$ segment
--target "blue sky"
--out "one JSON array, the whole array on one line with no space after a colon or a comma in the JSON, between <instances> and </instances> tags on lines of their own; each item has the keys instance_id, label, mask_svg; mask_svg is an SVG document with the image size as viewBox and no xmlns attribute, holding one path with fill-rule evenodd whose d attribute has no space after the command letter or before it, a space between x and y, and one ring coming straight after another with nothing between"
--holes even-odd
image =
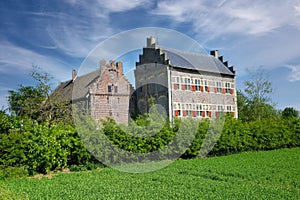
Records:
<instances>
[{"instance_id":1,"label":"blue sky","mask_svg":"<svg viewBox=\"0 0 300 200\"><path fill-rule=\"evenodd\" d=\"M121 0L107 0L89 1L70 0L10 1L0 2L0 107L7 107L6 98L8 90L16 89L19 84L32 85L30 75L31 65L37 65L54 76L53 88L60 82L71 78L72 69L78 69L85 58L98 44L115 34L135 28L148 27L158 27L172 29L185 34L197 41L206 50L219 49L220 54L234 66L237 72L237 85L239 89L243 89L243 81L248 79L246 69L261 66L267 71L273 84L275 91L272 97L276 107L281 109L288 106L292 106L300 110L300 0L287 0L283 1L273 0L222 0L218 1L200 0L164 0L160 1L138 0L125 1Z\"/></svg>"}]
</instances>

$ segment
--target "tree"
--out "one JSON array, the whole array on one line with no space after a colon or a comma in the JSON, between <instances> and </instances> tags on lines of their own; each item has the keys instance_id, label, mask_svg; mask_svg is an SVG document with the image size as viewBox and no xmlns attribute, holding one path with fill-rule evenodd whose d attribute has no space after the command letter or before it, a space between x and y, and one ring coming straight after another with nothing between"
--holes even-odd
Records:
<instances>
[{"instance_id":1,"label":"tree","mask_svg":"<svg viewBox=\"0 0 300 200\"><path fill-rule=\"evenodd\" d=\"M19 88L15 91L12 90L8 91L9 93L8 101L9 105L9 109L11 113L16 115L17 116L22 116L26 115L34 119L36 119L39 112L39 108L40 108L45 98L44 94L39 90L36 88L32 86L27 86L19 85Z\"/></svg>"},{"instance_id":2,"label":"tree","mask_svg":"<svg viewBox=\"0 0 300 200\"><path fill-rule=\"evenodd\" d=\"M272 84L269 80L267 74L263 69L264 68L260 67L252 70L248 70L251 79L244 82L245 86L244 92L240 91L238 93L238 97L239 115L244 121L249 121L264 118L268 118L276 116L276 110L272 104L271 95L273 91Z\"/></svg>"},{"instance_id":3,"label":"tree","mask_svg":"<svg viewBox=\"0 0 300 200\"><path fill-rule=\"evenodd\" d=\"M33 66L31 76L35 82L35 86L26 86L20 85L17 90L10 90L8 99L9 107L10 112L18 116L27 116L34 120L43 121L47 120L50 121L59 121L70 122L71 119L70 114L70 101L65 100L63 96L58 94L51 98L51 86L50 82L52 78L48 73L42 70L39 67Z\"/></svg>"},{"instance_id":4,"label":"tree","mask_svg":"<svg viewBox=\"0 0 300 200\"><path fill-rule=\"evenodd\" d=\"M283 110L282 115L282 117L286 119L290 118L295 117L297 118L299 115L298 111L292 107L287 107Z\"/></svg>"},{"instance_id":5,"label":"tree","mask_svg":"<svg viewBox=\"0 0 300 200\"><path fill-rule=\"evenodd\" d=\"M238 113L239 111L238 115L239 119L241 119L243 121L248 121L249 115L250 110L248 106L248 100L244 93L242 92L244 91L238 90L237 91L237 101Z\"/></svg>"}]
</instances>

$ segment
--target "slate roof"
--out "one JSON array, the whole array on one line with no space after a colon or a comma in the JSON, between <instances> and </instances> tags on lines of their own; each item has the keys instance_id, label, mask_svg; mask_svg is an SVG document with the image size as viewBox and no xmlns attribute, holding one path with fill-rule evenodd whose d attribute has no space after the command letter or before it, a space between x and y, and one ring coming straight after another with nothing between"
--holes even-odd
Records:
<instances>
[{"instance_id":1,"label":"slate roof","mask_svg":"<svg viewBox=\"0 0 300 200\"><path fill-rule=\"evenodd\" d=\"M97 70L81 76L77 76L75 80L69 80L65 82L60 83L60 85L53 91L52 96L55 96L59 94L63 96L65 99L72 100L80 100L81 98L85 98L88 93L89 87L100 75L100 70Z\"/></svg>"},{"instance_id":2,"label":"slate roof","mask_svg":"<svg viewBox=\"0 0 300 200\"><path fill-rule=\"evenodd\" d=\"M175 66L180 68L198 70L223 74L230 75L234 76L234 73L227 68L221 61L213 56L205 54L199 53L193 53L181 51L180 50L163 47L161 47L163 53L166 53L166 57L170 60L170 65Z\"/></svg>"}]
</instances>

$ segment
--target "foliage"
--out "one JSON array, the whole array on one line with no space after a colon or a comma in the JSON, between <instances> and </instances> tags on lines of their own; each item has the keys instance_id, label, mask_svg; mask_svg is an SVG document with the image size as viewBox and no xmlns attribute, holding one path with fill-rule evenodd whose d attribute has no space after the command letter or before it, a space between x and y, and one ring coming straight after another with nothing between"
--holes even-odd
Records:
<instances>
[{"instance_id":1,"label":"foliage","mask_svg":"<svg viewBox=\"0 0 300 200\"><path fill-rule=\"evenodd\" d=\"M26 117L26 116L41 122L48 120L52 123L57 123L61 122L66 123L71 123L71 117L70 100L67 100L63 95L59 94L51 95L51 86L50 82L52 78L49 74L38 67L33 66L31 76L35 82L35 86L25 86L21 85L15 90L11 90L7 92L9 92L8 101L9 105L9 109L11 113L17 116Z\"/></svg>"},{"instance_id":2,"label":"foliage","mask_svg":"<svg viewBox=\"0 0 300 200\"><path fill-rule=\"evenodd\" d=\"M53 177L50 181L48 178L36 179L13 179L5 181L6 188L15 193L22 193L26 192L29 199L141 199L299 199L300 191L299 192L300 182L299 176L300 156L300 148L269 151L244 153L227 156L200 159L182 160L175 161L167 167L157 171L149 173L135 174L124 173L108 168L86 172L81 172L66 174L60 174Z\"/></svg>"},{"instance_id":3,"label":"foliage","mask_svg":"<svg viewBox=\"0 0 300 200\"><path fill-rule=\"evenodd\" d=\"M268 79L266 72L265 72L262 67L251 70L248 70L250 77L250 79L244 82L245 87L244 91L238 90L237 95L237 101L239 114L239 118L245 121L253 121L257 119L276 118L277 114L276 110L272 104L271 95L273 91L272 84Z\"/></svg>"},{"instance_id":4,"label":"foliage","mask_svg":"<svg viewBox=\"0 0 300 200\"><path fill-rule=\"evenodd\" d=\"M20 166L25 166L29 174L32 174L36 172L42 173L46 173L52 170L63 168L73 164L84 164L92 158L83 146L74 128L70 125L58 124L50 126L47 122L39 124L35 121L28 118L23 118L19 121L18 117L13 117L12 121L16 126L5 133L0 133L0 152L1 156L0 161L0 165L17 167Z\"/></svg>"},{"instance_id":5,"label":"foliage","mask_svg":"<svg viewBox=\"0 0 300 200\"><path fill-rule=\"evenodd\" d=\"M26 115L31 117L32 118L37 119L37 118L39 114L39 110L46 96L44 96L43 92L36 88L32 86L26 86L20 85L18 89L16 91L10 90L8 99L9 107L10 112L11 112L18 116L24 116Z\"/></svg>"},{"instance_id":6,"label":"foliage","mask_svg":"<svg viewBox=\"0 0 300 200\"><path fill-rule=\"evenodd\" d=\"M287 107L283 110L282 115L282 117L288 119L288 118L297 117L299 116L299 114L297 110L291 107Z\"/></svg>"}]
</instances>

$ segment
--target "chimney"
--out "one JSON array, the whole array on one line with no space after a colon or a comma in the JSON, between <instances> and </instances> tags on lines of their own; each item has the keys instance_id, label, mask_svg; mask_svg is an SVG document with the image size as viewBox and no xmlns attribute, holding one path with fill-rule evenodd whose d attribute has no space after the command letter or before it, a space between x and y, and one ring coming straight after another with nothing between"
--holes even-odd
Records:
<instances>
[{"instance_id":1,"label":"chimney","mask_svg":"<svg viewBox=\"0 0 300 200\"><path fill-rule=\"evenodd\" d=\"M77 76L77 73L75 69L73 69L72 72L72 80L74 81Z\"/></svg>"},{"instance_id":2,"label":"chimney","mask_svg":"<svg viewBox=\"0 0 300 200\"><path fill-rule=\"evenodd\" d=\"M214 51L210 51L210 55L214 56L216 58L220 57L219 56L218 50L212 50Z\"/></svg>"},{"instance_id":3,"label":"chimney","mask_svg":"<svg viewBox=\"0 0 300 200\"><path fill-rule=\"evenodd\" d=\"M147 38L147 48L156 48L157 43L156 45L156 39L154 37L150 36L150 38Z\"/></svg>"},{"instance_id":4,"label":"chimney","mask_svg":"<svg viewBox=\"0 0 300 200\"><path fill-rule=\"evenodd\" d=\"M109 62L109 67L112 67L110 68L114 67L114 62L115 61L111 60Z\"/></svg>"},{"instance_id":5,"label":"chimney","mask_svg":"<svg viewBox=\"0 0 300 200\"><path fill-rule=\"evenodd\" d=\"M106 63L105 59L102 59L100 62L100 66L101 74L102 74L106 67Z\"/></svg>"},{"instance_id":6,"label":"chimney","mask_svg":"<svg viewBox=\"0 0 300 200\"><path fill-rule=\"evenodd\" d=\"M120 61L119 60L116 64L117 70L120 74L123 74L122 66L122 62Z\"/></svg>"}]
</instances>

